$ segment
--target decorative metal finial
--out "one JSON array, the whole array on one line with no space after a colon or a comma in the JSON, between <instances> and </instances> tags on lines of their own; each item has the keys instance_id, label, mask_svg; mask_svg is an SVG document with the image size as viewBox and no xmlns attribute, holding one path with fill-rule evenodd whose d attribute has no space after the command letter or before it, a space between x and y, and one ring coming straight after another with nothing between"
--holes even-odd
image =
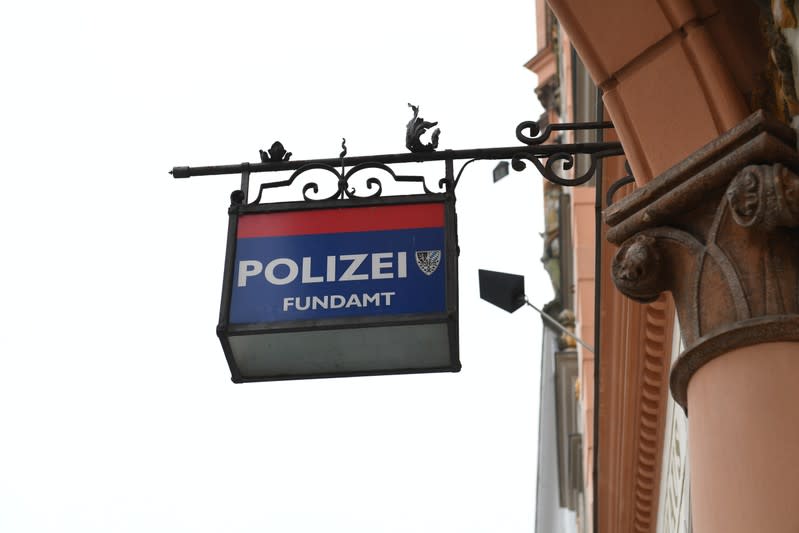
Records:
<instances>
[{"instance_id":1,"label":"decorative metal finial","mask_svg":"<svg viewBox=\"0 0 799 533\"><path fill-rule=\"evenodd\" d=\"M345 199L347 196L349 194L351 196L355 194L354 188L348 193L347 188L347 177L345 171L344 157L347 155L346 139L342 137L342 142L341 144L342 150L339 155L341 170L339 177L338 187L339 191L338 199Z\"/></svg>"},{"instance_id":2,"label":"decorative metal finial","mask_svg":"<svg viewBox=\"0 0 799 533\"><path fill-rule=\"evenodd\" d=\"M406 126L406 148L412 152L431 152L436 150L439 141L440 129L436 127L431 136L431 142L426 144L421 143L421 136L430 128L437 125L439 122L429 122L419 117L419 107L409 103L407 104L413 111L413 117Z\"/></svg>"},{"instance_id":3,"label":"decorative metal finial","mask_svg":"<svg viewBox=\"0 0 799 533\"><path fill-rule=\"evenodd\" d=\"M280 141L275 141L268 151L259 150L261 161L262 163L273 162L289 161L292 154L291 152L287 152Z\"/></svg>"}]
</instances>

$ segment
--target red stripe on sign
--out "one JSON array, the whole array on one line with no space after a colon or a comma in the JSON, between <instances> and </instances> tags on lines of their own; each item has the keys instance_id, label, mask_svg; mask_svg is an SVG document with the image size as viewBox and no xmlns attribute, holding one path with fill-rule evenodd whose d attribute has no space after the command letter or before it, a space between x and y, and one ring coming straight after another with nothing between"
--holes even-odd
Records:
<instances>
[{"instance_id":1,"label":"red stripe on sign","mask_svg":"<svg viewBox=\"0 0 799 533\"><path fill-rule=\"evenodd\" d=\"M337 233L444 227L444 205L440 203L425 203L423 204L412 204L299 211L272 213L249 214L240 216L238 223L237 238L269 237Z\"/></svg>"}]
</instances>

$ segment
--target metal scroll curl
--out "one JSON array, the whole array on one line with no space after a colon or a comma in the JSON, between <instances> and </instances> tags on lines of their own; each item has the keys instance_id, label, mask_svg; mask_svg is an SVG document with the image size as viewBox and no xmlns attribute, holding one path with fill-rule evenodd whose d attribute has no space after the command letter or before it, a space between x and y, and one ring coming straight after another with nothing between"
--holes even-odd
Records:
<instances>
[{"instance_id":1,"label":"metal scroll curl","mask_svg":"<svg viewBox=\"0 0 799 533\"><path fill-rule=\"evenodd\" d=\"M303 166L294 171L287 180L264 183L260 185L258 196L253 203L258 204L263 202L265 193L268 189L274 189L290 187L304 174L315 171L323 171L330 175L324 184L321 177L316 175L302 186L302 199L309 202L342 199L361 199L382 197L384 190L384 181L386 177L378 177L374 174L362 176L369 171L379 171L387 174L395 183L420 183L425 193L446 192L446 179L442 179L438 184L441 191L433 191L427 186L424 176L412 175L399 175L390 167L384 163L374 162L369 162L356 165L347 170L324 163L311 163ZM334 190L331 194L320 194L320 190Z\"/></svg>"},{"instance_id":2,"label":"metal scroll curl","mask_svg":"<svg viewBox=\"0 0 799 533\"><path fill-rule=\"evenodd\" d=\"M343 180L343 185L340 189L341 198L372 198L381 197L383 190L383 184L380 178L372 175L366 178L364 182L366 190L366 194L361 194L359 187L349 181L358 173L370 169L375 169L387 172L396 180L396 175L391 169L384 164L378 163L365 163L354 166L345 173Z\"/></svg>"},{"instance_id":3,"label":"metal scroll curl","mask_svg":"<svg viewBox=\"0 0 799 533\"><path fill-rule=\"evenodd\" d=\"M545 157L540 157L526 153L519 153L512 158L511 165L515 171L523 171L526 167L526 161L532 162L543 177L549 181L562 186L572 187L587 183L594 177L599 161L607 157L619 155L617 150L611 149L588 154L584 154L589 158L590 163L584 172L577 176L570 178L559 175L562 171L569 171L575 166L575 154L563 152L558 152ZM540 161L545 158L545 162Z\"/></svg>"},{"instance_id":4,"label":"metal scroll curl","mask_svg":"<svg viewBox=\"0 0 799 533\"><path fill-rule=\"evenodd\" d=\"M613 128L612 122L557 123L555 124L548 124L542 129L538 121L522 121L516 128L516 136L519 141L529 146L534 146L543 144L549 140L553 132L568 131L593 131ZM525 130L529 130L529 134L525 134Z\"/></svg>"},{"instance_id":5,"label":"metal scroll curl","mask_svg":"<svg viewBox=\"0 0 799 533\"><path fill-rule=\"evenodd\" d=\"M323 195L319 198L320 184L317 178L311 179L302 187L302 196L305 201L319 201L337 199L341 194L341 188L346 185L342 183L342 179L341 174L337 168L324 164L310 164L296 170L292 175L289 182L283 186L290 186L301 174L315 170L323 170L333 175L336 179L334 193L329 195ZM312 191L314 196L309 195L309 191Z\"/></svg>"},{"instance_id":6,"label":"metal scroll curl","mask_svg":"<svg viewBox=\"0 0 799 533\"><path fill-rule=\"evenodd\" d=\"M548 139L552 131L551 125L546 126L542 133L539 123L536 121L522 121L516 128L516 137L521 142L528 145L536 145L541 144ZM523 130L530 130L530 134L526 135Z\"/></svg>"},{"instance_id":7,"label":"metal scroll curl","mask_svg":"<svg viewBox=\"0 0 799 533\"><path fill-rule=\"evenodd\" d=\"M256 204L262 203L265 192L269 189L283 188L292 186L299 176L307 172L317 170L323 170L335 176L337 181L341 182L341 174L336 168L330 165L322 163L311 163L301 167L294 171L288 179L280 181L270 182L260 184L258 196L253 203ZM314 179L305 184L302 189L303 198L307 201L334 199L339 196L340 190L337 188L335 193L329 196L319 198L315 198L308 195L311 190L315 195L319 193L320 188L317 179Z\"/></svg>"},{"instance_id":8,"label":"metal scroll curl","mask_svg":"<svg viewBox=\"0 0 799 533\"><path fill-rule=\"evenodd\" d=\"M574 155L566 153L556 153L546 158L544 163L537 157L526 154L518 154L512 158L511 167L516 171L523 171L526 167L525 160L532 162L543 177L552 182L562 186L576 186L581 185L589 181L593 177L596 166L596 161L591 156L591 163L587 171L580 176L572 178L564 178L557 173L563 171L569 171L574 165ZM562 165L558 168L556 164L562 162Z\"/></svg>"},{"instance_id":9,"label":"metal scroll curl","mask_svg":"<svg viewBox=\"0 0 799 533\"><path fill-rule=\"evenodd\" d=\"M614 203L614 196L619 190L625 186L635 182L635 179L628 161L625 160L625 168L627 175L619 179L608 188L606 195L606 205L608 207Z\"/></svg>"}]
</instances>

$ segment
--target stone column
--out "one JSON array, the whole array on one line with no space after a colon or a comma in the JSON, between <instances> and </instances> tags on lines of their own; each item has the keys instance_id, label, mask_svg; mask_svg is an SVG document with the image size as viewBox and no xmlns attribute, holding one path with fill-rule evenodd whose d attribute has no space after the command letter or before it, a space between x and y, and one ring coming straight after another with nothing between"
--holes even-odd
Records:
<instances>
[{"instance_id":1,"label":"stone column","mask_svg":"<svg viewBox=\"0 0 799 533\"><path fill-rule=\"evenodd\" d=\"M686 348L670 373L673 397L688 412L693 525L695 533L799 532L799 298L799 158L794 131L758 112L605 211L609 240L620 246L612 265L612 278L622 293L641 302L654 301L663 290L672 292Z\"/></svg>"}]
</instances>

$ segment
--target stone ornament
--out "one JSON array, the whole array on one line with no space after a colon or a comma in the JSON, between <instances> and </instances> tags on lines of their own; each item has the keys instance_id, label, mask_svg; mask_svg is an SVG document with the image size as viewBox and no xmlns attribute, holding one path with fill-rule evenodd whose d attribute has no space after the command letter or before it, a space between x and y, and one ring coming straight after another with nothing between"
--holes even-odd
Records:
<instances>
[{"instance_id":1,"label":"stone ornament","mask_svg":"<svg viewBox=\"0 0 799 533\"><path fill-rule=\"evenodd\" d=\"M627 240L617 252L612 262L612 274L614 282L623 293L633 299L644 303L648 303L656 300L666 287L662 278L661 271L662 262L656 238L650 235L641 233Z\"/></svg>"},{"instance_id":2,"label":"stone ornament","mask_svg":"<svg viewBox=\"0 0 799 533\"><path fill-rule=\"evenodd\" d=\"M558 314L557 321L569 331L573 334L575 333L576 322L576 318L573 311L569 309L565 309ZM561 333L557 340L558 346L560 350L573 349L577 347L576 341L573 335L569 335L565 333Z\"/></svg>"},{"instance_id":3,"label":"stone ornament","mask_svg":"<svg viewBox=\"0 0 799 533\"><path fill-rule=\"evenodd\" d=\"M652 302L665 290L673 294L686 349L672 370L671 383L675 400L686 408L687 384L694 372L708 361L734 348L763 342L799 340L799 162L793 131L757 112L740 125L648 184L607 209L605 215L609 225L608 239L620 245L612 263L611 276L621 293L637 301Z\"/></svg>"},{"instance_id":4,"label":"stone ornament","mask_svg":"<svg viewBox=\"0 0 799 533\"><path fill-rule=\"evenodd\" d=\"M745 168L734 178L726 192L726 196L734 219L740 226L749 227L759 226L766 230L772 230L778 226L791 227L799 225L799 177L781 164L772 165L753 165Z\"/></svg>"}]
</instances>

